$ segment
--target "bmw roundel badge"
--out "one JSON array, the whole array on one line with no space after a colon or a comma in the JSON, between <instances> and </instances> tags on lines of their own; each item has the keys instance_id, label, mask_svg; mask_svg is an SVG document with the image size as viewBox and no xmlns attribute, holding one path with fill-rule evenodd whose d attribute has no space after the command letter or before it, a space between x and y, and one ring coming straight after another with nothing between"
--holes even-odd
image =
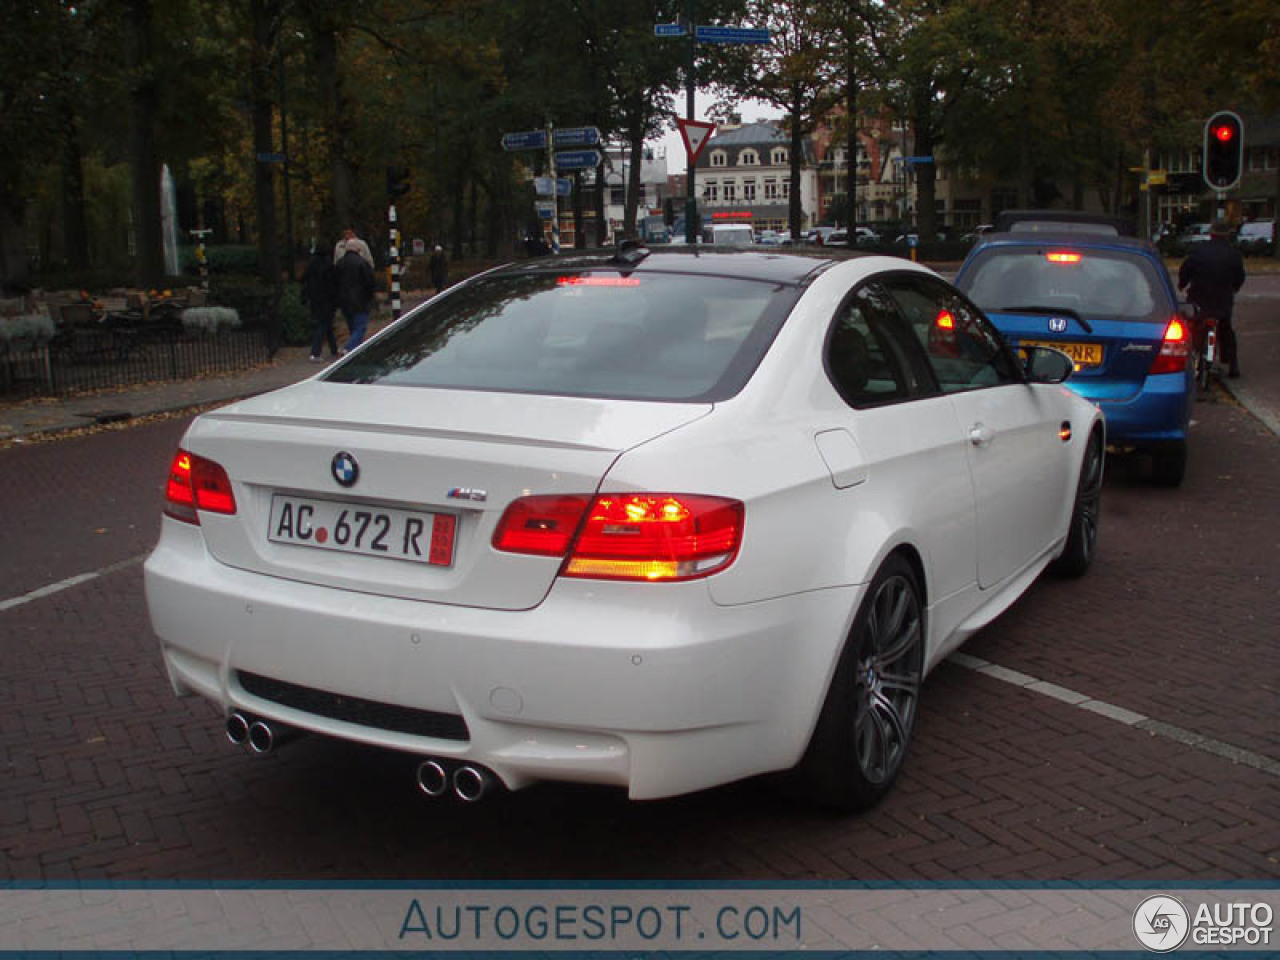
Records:
<instances>
[{"instance_id":1,"label":"bmw roundel badge","mask_svg":"<svg viewBox=\"0 0 1280 960\"><path fill-rule=\"evenodd\" d=\"M338 484L344 487L351 487L357 482L359 475L359 466L353 455L345 451L339 451L333 458L331 464L331 472Z\"/></svg>"}]
</instances>

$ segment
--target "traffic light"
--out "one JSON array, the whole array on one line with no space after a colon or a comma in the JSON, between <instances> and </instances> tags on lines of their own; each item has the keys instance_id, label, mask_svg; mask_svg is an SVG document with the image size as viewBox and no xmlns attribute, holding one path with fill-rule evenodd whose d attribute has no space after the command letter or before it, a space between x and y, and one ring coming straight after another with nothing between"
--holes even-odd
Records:
<instances>
[{"instance_id":1,"label":"traffic light","mask_svg":"<svg viewBox=\"0 0 1280 960\"><path fill-rule=\"evenodd\" d=\"M1243 155L1243 123L1235 113L1228 111L1220 111L1209 118L1205 125L1203 165L1203 174L1206 184L1215 191L1225 191L1237 186L1241 175Z\"/></svg>"},{"instance_id":2,"label":"traffic light","mask_svg":"<svg viewBox=\"0 0 1280 960\"><path fill-rule=\"evenodd\" d=\"M410 174L409 168L397 166L388 166L386 171L387 183L387 195L393 199L406 193L412 188L408 178Z\"/></svg>"}]
</instances>

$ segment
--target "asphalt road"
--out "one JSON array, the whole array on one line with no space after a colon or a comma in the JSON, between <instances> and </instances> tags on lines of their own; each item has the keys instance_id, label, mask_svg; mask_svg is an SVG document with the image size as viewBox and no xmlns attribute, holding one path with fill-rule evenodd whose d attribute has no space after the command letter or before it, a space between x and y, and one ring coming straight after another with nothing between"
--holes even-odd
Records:
<instances>
[{"instance_id":1,"label":"asphalt road","mask_svg":"<svg viewBox=\"0 0 1280 960\"><path fill-rule=\"evenodd\" d=\"M670 801L631 803L617 790L547 784L472 807L419 796L410 757L310 738L259 759L227 744L212 705L171 695L146 618L139 561L157 535L164 474L185 422L174 421L0 451L0 575L0 736L0 879L609 878L790 879L1273 879L1280 875L1280 572L1280 440L1249 414L1223 397L1198 405L1188 478L1179 491L1151 488L1140 460L1109 460L1098 562L1080 582L1043 581L927 681L914 746L901 782L881 806L860 816L834 817L757 780ZM1276 303L1262 299L1241 306L1273 314ZM61 582L66 588L33 598L30 592Z\"/></svg>"}]
</instances>

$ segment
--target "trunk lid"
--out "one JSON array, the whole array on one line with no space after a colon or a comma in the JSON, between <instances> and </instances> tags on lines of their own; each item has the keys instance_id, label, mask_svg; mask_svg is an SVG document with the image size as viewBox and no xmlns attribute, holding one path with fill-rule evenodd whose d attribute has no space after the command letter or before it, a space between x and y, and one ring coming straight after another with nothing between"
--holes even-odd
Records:
<instances>
[{"instance_id":1,"label":"trunk lid","mask_svg":"<svg viewBox=\"0 0 1280 960\"><path fill-rule=\"evenodd\" d=\"M201 513L202 530L211 555L229 566L287 579L372 594L497 609L527 609L540 603L561 567L558 558L499 553L489 545L496 525L509 502L527 494L592 493L620 453L708 414L712 404L645 402L310 381L201 416L183 441L189 451L220 463L230 476L238 508L233 516ZM453 540L447 564L420 562L396 556L414 516L426 522L425 545L436 513L449 519ZM384 516L391 550L381 555L337 551L333 546L339 532L331 521L345 510L348 535L362 513L374 518L364 545L371 544ZM290 511L312 509L309 522L317 531L326 516L327 548L290 538L298 518ZM338 482L334 461L344 451L359 465L355 482L347 488Z\"/></svg>"}]
</instances>

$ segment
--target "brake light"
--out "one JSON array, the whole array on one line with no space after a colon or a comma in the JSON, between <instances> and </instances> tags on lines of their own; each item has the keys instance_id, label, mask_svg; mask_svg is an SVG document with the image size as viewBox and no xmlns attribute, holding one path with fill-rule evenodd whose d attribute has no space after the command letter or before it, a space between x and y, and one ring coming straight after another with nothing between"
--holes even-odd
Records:
<instances>
[{"instance_id":1,"label":"brake light","mask_svg":"<svg viewBox=\"0 0 1280 960\"><path fill-rule=\"evenodd\" d=\"M1082 255L1078 253L1064 252L1050 252L1045 255L1047 260L1053 263L1064 264L1075 264L1081 261Z\"/></svg>"},{"instance_id":2,"label":"brake light","mask_svg":"<svg viewBox=\"0 0 1280 960\"><path fill-rule=\"evenodd\" d=\"M1165 331L1160 350L1153 362L1149 372L1149 375L1185 372L1190 352L1190 344L1186 329L1179 318L1175 317L1169 323Z\"/></svg>"},{"instance_id":3,"label":"brake light","mask_svg":"<svg viewBox=\"0 0 1280 960\"><path fill-rule=\"evenodd\" d=\"M935 321L937 326L942 329L950 330L954 329L954 317L948 310L943 310L938 313Z\"/></svg>"},{"instance_id":4,"label":"brake light","mask_svg":"<svg viewBox=\"0 0 1280 960\"><path fill-rule=\"evenodd\" d=\"M215 462L179 449L171 464L166 490L164 513L176 519L196 525L200 523L198 510L224 514L236 514L236 504L230 480L224 468Z\"/></svg>"},{"instance_id":5,"label":"brake light","mask_svg":"<svg viewBox=\"0 0 1280 960\"><path fill-rule=\"evenodd\" d=\"M744 507L740 501L700 495L632 493L599 495L593 499L583 496L535 496L518 499L507 508L493 537L494 548L508 552L566 556L561 575L582 578L657 581L689 580L704 577L726 567L734 560L743 535Z\"/></svg>"},{"instance_id":6,"label":"brake light","mask_svg":"<svg viewBox=\"0 0 1280 960\"><path fill-rule=\"evenodd\" d=\"M595 286L622 287L639 286L641 281L637 278L629 277L590 275L570 275L557 278L557 286Z\"/></svg>"},{"instance_id":7,"label":"brake light","mask_svg":"<svg viewBox=\"0 0 1280 960\"><path fill-rule=\"evenodd\" d=\"M511 503L503 514L492 539L493 546L499 551L550 556L563 556L567 551L590 499L588 495L544 495L523 497Z\"/></svg>"}]
</instances>

